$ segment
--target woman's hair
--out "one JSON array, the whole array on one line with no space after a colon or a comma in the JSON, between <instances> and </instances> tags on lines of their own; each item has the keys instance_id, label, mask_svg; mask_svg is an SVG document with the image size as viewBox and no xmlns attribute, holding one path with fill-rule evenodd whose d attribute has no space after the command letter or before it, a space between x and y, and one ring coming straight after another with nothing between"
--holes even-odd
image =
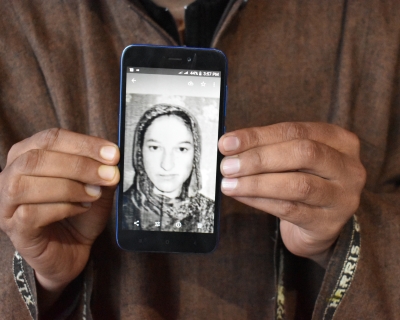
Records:
<instances>
[{"instance_id":1,"label":"woman's hair","mask_svg":"<svg viewBox=\"0 0 400 320\"><path fill-rule=\"evenodd\" d=\"M163 116L175 116L180 118L189 130L193 136L194 152L192 171L188 178L183 184L180 198L184 199L198 192L201 188L200 160L201 150L201 139L198 125L194 117L187 111L177 106L162 104L157 104L145 112L140 119L135 130L132 155L133 167L135 171L135 175L133 185L136 190L136 199L142 207L151 207L152 211L159 201L157 196L153 193L154 185L150 180L145 170L143 160L143 146L145 133L154 120Z\"/></svg>"}]
</instances>

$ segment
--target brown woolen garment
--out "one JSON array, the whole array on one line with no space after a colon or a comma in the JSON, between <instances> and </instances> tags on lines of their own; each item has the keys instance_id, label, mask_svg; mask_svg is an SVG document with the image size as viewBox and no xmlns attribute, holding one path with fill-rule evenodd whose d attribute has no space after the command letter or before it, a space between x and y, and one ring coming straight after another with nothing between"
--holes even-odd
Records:
<instances>
[{"instance_id":1,"label":"brown woolen garment","mask_svg":"<svg viewBox=\"0 0 400 320\"><path fill-rule=\"evenodd\" d=\"M229 61L227 130L266 125L284 121L319 121L337 124L357 134L361 141L361 158L368 172L368 179L357 214L361 232L361 248L357 266L335 313L335 319L393 319L400 313L399 294L400 278L399 243L400 205L399 188L400 166L400 125L398 67L400 9L397 1L308 1L271 1L251 0L242 10L237 10L239 2L234 5L230 16L215 40L214 45L225 52ZM0 2L0 167L4 169L9 149L17 142L47 128L60 127L117 141L119 87L119 57L124 47L132 43L174 44L172 40L133 3L127 0L115 1L19 1ZM275 219L271 216L224 197L222 206L221 239L218 249L211 255L142 254L123 252L116 246L113 220L94 246L88 287L93 282L92 306L93 318L100 319L269 319L275 318L277 281L275 267L279 258L274 253L277 236ZM348 224L341 235L321 286L304 262L287 254L285 269L287 275L285 310L289 319L307 312L309 299L304 299L304 287L321 289L314 311L314 319L322 319L347 264L346 255L352 240L352 225ZM0 264L0 319L29 319L29 314L14 282L11 266L14 249L5 234L0 232L2 253ZM76 319L81 311L81 304L75 312ZM32 280L31 270L27 270L28 278Z\"/></svg>"}]
</instances>

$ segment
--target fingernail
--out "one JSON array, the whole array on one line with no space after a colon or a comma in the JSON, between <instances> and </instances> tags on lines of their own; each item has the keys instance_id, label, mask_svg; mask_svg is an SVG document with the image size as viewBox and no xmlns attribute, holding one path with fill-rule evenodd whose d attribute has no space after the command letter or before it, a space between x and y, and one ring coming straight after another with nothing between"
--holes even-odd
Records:
<instances>
[{"instance_id":1,"label":"fingernail","mask_svg":"<svg viewBox=\"0 0 400 320\"><path fill-rule=\"evenodd\" d=\"M221 188L224 190L231 190L235 189L238 183L238 179L233 179L223 178L221 184Z\"/></svg>"},{"instance_id":2,"label":"fingernail","mask_svg":"<svg viewBox=\"0 0 400 320\"><path fill-rule=\"evenodd\" d=\"M106 146L101 148L100 153L101 157L106 160L113 160L117 152L116 148L113 146Z\"/></svg>"},{"instance_id":3,"label":"fingernail","mask_svg":"<svg viewBox=\"0 0 400 320\"><path fill-rule=\"evenodd\" d=\"M229 157L231 158L226 158L223 160L222 167L223 173L228 175L238 173L240 169L240 161L238 157Z\"/></svg>"},{"instance_id":4,"label":"fingernail","mask_svg":"<svg viewBox=\"0 0 400 320\"><path fill-rule=\"evenodd\" d=\"M113 166L111 166L101 165L98 170L98 173L99 175L102 179L112 181L115 176L116 172L116 168Z\"/></svg>"},{"instance_id":5,"label":"fingernail","mask_svg":"<svg viewBox=\"0 0 400 320\"><path fill-rule=\"evenodd\" d=\"M229 137L225 137L223 141L223 146L225 151L232 151L236 150L239 146L240 142L238 138L234 136L227 136Z\"/></svg>"},{"instance_id":6,"label":"fingernail","mask_svg":"<svg viewBox=\"0 0 400 320\"><path fill-rule=\"evenodd\" d=\"M101 193L101 187L99 186L92 185L86 184L85 187L84 187L87 194L93 197L98 197Z\"/></svg>"},{"instance_id":7,"label":"fingernail","mask_svg":"<svg viewBox=\"0 0 400 320\"><path fill-rule=\"evenodd\" d=\"M89 202L82 202L81 205L86 208L90 208L92 204Z\"/></svg>"}]
</instances>

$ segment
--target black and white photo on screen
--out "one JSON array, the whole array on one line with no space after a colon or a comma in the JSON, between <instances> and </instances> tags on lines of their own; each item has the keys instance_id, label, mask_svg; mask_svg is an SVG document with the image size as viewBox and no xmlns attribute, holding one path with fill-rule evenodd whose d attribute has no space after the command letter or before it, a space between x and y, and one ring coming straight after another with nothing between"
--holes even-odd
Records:
<instances>
[{"instance_id":1,"label":"black and white photo on screen","mask_svg":"<svg viewBox=\"0 0 400 320\"><path fill-rule=\"evenodd\" d=\"M212 233L214 225L214 202L215 198L219 105L219 98L156 94L142 94L126 93L125 125L124 172L123 189L124 193L123 206L122 228L130 230L187 232Z\"/></svg>"}]
</instances>

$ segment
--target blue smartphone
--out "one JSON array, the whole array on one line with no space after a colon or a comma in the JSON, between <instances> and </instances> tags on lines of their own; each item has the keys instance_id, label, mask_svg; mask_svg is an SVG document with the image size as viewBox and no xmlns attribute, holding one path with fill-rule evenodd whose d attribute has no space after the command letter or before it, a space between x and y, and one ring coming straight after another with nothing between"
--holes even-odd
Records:
<instances>
[{"instance_id":1,"label":"blue smartphone","mask_svg":"<svg viewBox=\"0 0 400 320\"><path fill-rule=\"evenodd\" d=\"M117 220L116 235L118 245L123 249L132 251L205 253L213 251L217 246L219 235L220 207L220 188L221 176L219 168L222 157L218 150L217 144L225 129L227 59L221 51L214 49L141 45L131 45L124 49L121 60L121 79L119 119L119 143L121 158L119 165L121 176L117 194Z\"/></svg>"}]
</instances>

